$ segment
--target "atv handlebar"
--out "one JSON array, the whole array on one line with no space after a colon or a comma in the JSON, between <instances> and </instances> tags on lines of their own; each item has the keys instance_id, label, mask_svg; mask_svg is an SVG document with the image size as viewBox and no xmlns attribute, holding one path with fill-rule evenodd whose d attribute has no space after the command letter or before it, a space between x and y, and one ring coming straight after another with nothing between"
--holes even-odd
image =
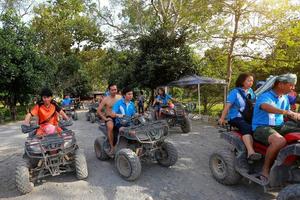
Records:
<instances>
[{"instance_id":1,"label":"atv handlebar","mask_svg":"<svg viewBox=\"0 0 300 200\"><path fill-rule=\"evenodd\" d=\"M70 119L68 120L60 120L59 122L59 126L62 128L73 125L73 121Z\"/></svg>"},{"instance_id":2,"label":"atv handlebar","mask_svg":"<svg viewBox=\"0 0 300 200\"><path fill-rule=\"evenodd\" d=\"M21 125L22 132L25 134L28 133L32 132L40 127L39 125L34 125L32 126L24 125L25 124Z\"/></svg>"}]
</instances>

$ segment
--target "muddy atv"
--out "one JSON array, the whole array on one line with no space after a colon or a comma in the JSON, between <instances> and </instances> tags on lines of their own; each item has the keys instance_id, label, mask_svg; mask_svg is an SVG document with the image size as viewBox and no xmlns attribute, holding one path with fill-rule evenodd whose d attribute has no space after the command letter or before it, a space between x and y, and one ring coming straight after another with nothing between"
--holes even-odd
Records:
<instances>
[{"instance_id":1,"label":"muddy atv","mask_svg":"<svg viewBox=\"0 0 300 200\"><path fill-rule=\"evenodd\" d=\"M89 108L88 112L86 114L86 120L92 122L90 123L95 123L99 118L97 114L97 110L99 105L99 103L94 103L90 105Z\"/></svg>"},{"instance_id":2,"label":"muddy atv","mask_svg":"<svg viewBox=\"0 0 300 200\"><path fill-rule=\"evenodd\" d=\"M38 137L35 134L36 130L40 126L28 126L22 125L22 133L29 133L25 145L25 152L21 161L17 165L15 173L16 188L23 194L31 192L34 188L34 184L40 182L44 178L48 176L56 176L68 172L76 172L76 177L80 180L88 177L88 172L86 160L84 153L79 148L77 144L74 132L65 128L72 124L69 122L64 122L59 124L63 131L59 134L54 134Z\"/></svg>"},{"instance_id":3,"label":"muddy atv","mask_svg":"<svg viewBox=\"0 0 300 200\"><path fill-rule=\"evenodd\" d=\"M94 143L94 147L97 158L101 160L107 160L114 157L115 161L115 165L121 177L128 181L136 180L141 175L141 162L144 161L156 162L165 167L169 167L173 165L177 162L178 156L177 150L173 144L165 140L168 135L168 126L165 120L153 121L146 121L142 116L131 118L127 117L122 119L122 124L130 126L120 128L119 134L114 130L115 146L115 155L111 156L107 156L110 150L110 146L107 137L107 133L106 126L100 126L100 129L105 136L97 137Z\"/></svg>"},{"instance_id":4,"label":"muddy atv","mask_svg":"<svg viewBox=\"0 0 300 200\"><path fill-rule=\"evenodd\" d=\"M74 105L69 105L65 106L62 106L63 111L67 114L66 115L74 120L78 120L78 114L75 109Z\"/></svg>"},{"instance_id":5,"label":"muddy atv","mask_svg":"<svg viewBox=\"0 0 300 200\"><path fill-rule=\"evenodd\" d=\"M242 177L243 177L264 187L265 191L268 191L282 189L279 193L277 200L296 200L300 199L300 132L289 133L284 136L287 141L287 145L280 150L270 171L269 179L267 182L260 179L260 174L265 159L263 159L251 163L247 161L247 152L244 144L242 140L242 136L238 130L234 130L228 127L225 129L221 130L221 137L230 144L227 148L220 149L211 154L209 161L209 166L212 174L215 179L222 184L227 185L233 185L238 183ZM254 148L256 152L261 153L264 157L266 154L267 146L257 141L254 141Z\"/></svg>"},{"instance_id":6,"label":"muddy atv","mask_svg":"<svg viewBox=\"0 0 300 200\"><path fill-rule=\"evenodd\" d=\"M190 119L188 118L188 114L181 103L177 103L173 104L175 105L173 109L170 108L166 105L162 105L161 118L167 121L169 127L174 127L179 126L181 129L183 133L188 133L191 131L192 127ZM155 114L155 110L153 109L151 109L151 117L152 119L156 119Z\"/></svg>"}]
</instances>

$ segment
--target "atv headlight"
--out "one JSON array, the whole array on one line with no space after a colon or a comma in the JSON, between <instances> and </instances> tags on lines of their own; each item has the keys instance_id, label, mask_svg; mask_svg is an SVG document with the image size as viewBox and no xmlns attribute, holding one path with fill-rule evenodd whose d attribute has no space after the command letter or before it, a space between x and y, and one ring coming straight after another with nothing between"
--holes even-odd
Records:
<instances>
[{"instance_id":1,"label":"atv headlight","mask_svg":"<svg viewBox=\"0 0 300 200\"><path fill-rule=\"evenodd\" d=\"M163 129L157 129L159 130L155 130L151 131L151 136L154 137L152 138L156 140L160 139L164 132Z\"/></svg>"},{"instance_id":2,"label":"atv headlight","mask_svg":"<svg viewBox=\"0 0 300 200\"><path fill-rule=\"evenodd\" d=\"M26 146L27 151L30 153L36 154L40 154L42 152L41 150L41 146L40 148L39 142L28 142Z\"/></svg>"},{"instance_id":3,"label":"atv headlight","mask_svg":"<svg viewBox=\"0 0 300 200\"><path fill-rule=\"evenodd\" d=\"M71 147L72 143L72 140L65 140L64 143L64 148L68 148Z\"/></svg>"}]
</instances>

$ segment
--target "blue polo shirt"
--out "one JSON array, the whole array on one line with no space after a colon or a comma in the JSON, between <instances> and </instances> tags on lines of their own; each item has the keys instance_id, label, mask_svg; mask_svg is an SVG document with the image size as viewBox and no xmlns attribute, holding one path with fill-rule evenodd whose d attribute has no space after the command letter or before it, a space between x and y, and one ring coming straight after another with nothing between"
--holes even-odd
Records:
<instances>
[{"instance_id":1,"label":"blue polo shirt","mask_svg":"<svg viewBox=\"0 0 300 200\"><path fill-rule=\"evenodd\" d=\"M259 126L279 126L283 124L284 122L283 115L281 114L277 114L269 113L261 109L260 106L265 103L273 106L279 109L285 110L289 110L290 108L289 101L287 95L278 96L273 90L270 90L260 95L257 100L254 109L254 111L252 123L252 129L254 130Z\"/></svg>"},{"instance_id":2,"label":"blue polo shirt","mask_svg":"<svg viewBox=\"0 0 300 200\"><path fill-rule=\"evenodd\" d=\"M65 98L64 100L63 98L62 105L62 106L66 106L71 105L72 101L72 99L70 98Z\"/></svg>"},{"instance_id":3,"label":"blue polo shirt","mask_svg":"<svg viewBox=\"0 0 300 200\"><path fill-rule=\"evenodd\" d=\"M131 100L126 106L125 100L126 99L122 98L117 101L116 102L113 106L112 108L112 112L117 113L115 114L119 114L126 115L132 117L136 112L135 106L133 102ZM116 124L119 124L119 121L117 117L116 122Z\"/></svg>"},{"instance_id":4,"label":"blue polo shirt","mask_svg":"<svg viewBox=\"0 0 300 200\"><path fill-rule=\"evenodd\" d=\"M230 109L228 113L227 118L229 120L233 119L237 117L242 117L241 112L243 112L245 108L245 101L244 97L245 97L250 94L252 102L253 101L255 101L255 95L252 89L250 87L248 90L246 95L246 91L239 87L238 87L230 91L230 92L227 98L227 103L230 103L231 105ZM243 93L243 97L242 95Z\"/></svg>"},{"instance_id":5,"label":"blue polo shirt","mask_svg":"<svg viewBox=\"0 0 300 200\"><path fill-rule=\"evenodd\" d=\"M166 93L164 97L160 95L157 96L156 99L163 102L162 104L165 105L167 105L169 100L172 99L171 95L167 94Z\"/></svg>"}]
</instances>

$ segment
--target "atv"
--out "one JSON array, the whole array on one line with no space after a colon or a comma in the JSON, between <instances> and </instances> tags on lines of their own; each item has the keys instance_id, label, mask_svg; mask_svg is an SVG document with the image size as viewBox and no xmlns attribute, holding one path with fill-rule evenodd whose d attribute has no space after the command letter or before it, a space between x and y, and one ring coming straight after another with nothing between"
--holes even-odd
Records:
<instances>
[{"instance_id":1,"label":"atv","mask_svg":"<svg viewBox=\"0 0 300 200\"><path fill-rule=\"evenodd\" d=\"M181 103L175 103L174 106L175 104L174 108L170 108L166 105L162 105L161 108L161 118L166 120L169 126L169 127L173 127L180 126L183 133L188 133L191 131L192 127L190 119L188 118L188 114ZM151 118L153 119L156 119L155 112L157 112L153 109L150 110L151 114Z\"/></svg>"},{"instance_id":2,"label":"atv","mask_svg":"<svg viewBox=\"0 0 300 200\"><path fill-rule=\"evenodd\" d=\"M212 174L215 179L222 184L227 185L232 185L237 184L242 177L243 177L264 187L265 191L275 190L283 188L279 193L277 200L296 200L300 199L300 132L289 133L284 136L287 142L286 146L280 150L274 163L270 170L269 181L264 181L259 178L264 161L263 159L253 162L247 161L247 152L244 144L242 140L242 136L238 130L234 130L230 127L225 128L227 129L220 130L222 138L229 143L229 148L220 149L211 154L209 161L209 166ZM264 157L266 154L267 146L257 141L254 141L254 148L256 152L261 153Z\"/></svg>"},{"instance_id":3,"label":"atv","mask_svg":"<svg viewBox=\"0 0 300 200\"><path fill-rule=\"evenodd\" d=\"M78 114L75 109L74 105L64 105L66 106L62 106L63 111L67 114L66 115L74 120L78 120Z\"/></svg>"},{"instance_id":4,"label":"atv","mask_svg":"<svg viewBox=\"0 0 300 200\"><path fill-rule=\"evenodd\" d=\"M35 134L39 126L28 126L22 125L21 128L23 133L29 133L25 145L25 152L22 161L17 165L15 173L16 188L23 194L31 192L34 188L34 184L40 182L44 177L51 176L57 176L63 173L76 171L76 175L79 180L84 179L88 177L88 172L86 160L84 153L79 148L76 142L75 135L73 131L67 129L66 126L72 125L70 121L60 122L60 126L63 130L62 133L58 133L54 132L40 137Z\"/></svg>"},{"instance_id":5,"label":"atv","mask_svg":"<svg viewBox=\"0 0 300 200\"><path fill-rule=\"evenodd\" d=\"M86 114L86 120L92 122L90 123L95 123L97 119L99 119L98 115L97 114L97 110L99 106L99 103L94 103L90 105L89 108L88 112Z\"/></svg>"},{"instance_id":6,"label":"atv","mask_svg":"<svg viewBox=\"0 0 300 200\"><path fill-rule=\"evenodd\" d=\"M97 158L103 161L108 159L114 157L115 161L115 165L121 177L128 181L136 180L141 175L141 161L157 161L161 166L168 167L173 165L177 162L178 156L177 150L173 144L165 140L168 135L168 126L165 120L153 121L146 121L143 116L133 117L134 118L125 117L121 120L121 124L128 127L121 127L119 132L114 130L115 155L109 156L110 147L107 136L107 130L105 124L99 127L105 136L99 136L94 143L94 147Z\"/></svg>"}]
</instances>

